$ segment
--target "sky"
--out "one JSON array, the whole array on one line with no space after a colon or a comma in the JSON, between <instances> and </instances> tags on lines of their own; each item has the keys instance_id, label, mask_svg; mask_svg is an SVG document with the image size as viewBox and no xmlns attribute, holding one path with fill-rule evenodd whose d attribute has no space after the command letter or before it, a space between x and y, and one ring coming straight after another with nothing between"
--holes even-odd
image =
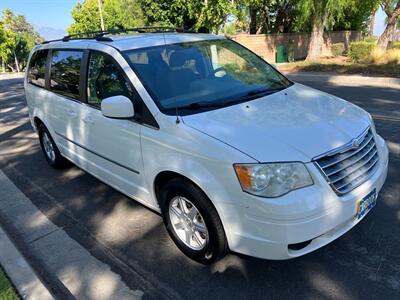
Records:
<instances>
[{"instance_id":1,"label":"sky","mask_svg":"<svg viewBox=\"0 0 400 300\"><path fill-rule=\"evenodd\" d=\"M0 0L0 12L9 7L15 14L20 14L25 15L28 21L32 23L45 39L52 39L59 38L64 34L66 29L73 21L70 13L75 4L80 1L76 0ZM384 12L380 9L377 13L375 26L374 27L374 34L379 35L382 33L385 27L385 20L386 16Z\"/></svg>"}]
</instances>

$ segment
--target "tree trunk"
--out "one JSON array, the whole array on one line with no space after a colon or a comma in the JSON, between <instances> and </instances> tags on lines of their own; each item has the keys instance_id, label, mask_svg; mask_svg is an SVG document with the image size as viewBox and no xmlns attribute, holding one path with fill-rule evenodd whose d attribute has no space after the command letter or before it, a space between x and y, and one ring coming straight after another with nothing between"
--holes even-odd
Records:
<instances>
[{"instance_id":1,"label":"tree trunk","mask_svg":"<svg viewBox=\"0 0 400 300\"><path fill-rule=\"evenodd\" d=\"M308 54L306 60L313 60L319 58L321 55L322 50L322 46L324 42L324 36L323 38L324 30L324 26L323 22L318 22L317 20L313 20L312 30L310 40L308 51Z\"/></svg>"},{"instance_id":2,"label":"tree trunk","mask_svg":"<svg viewBox=\"0 0 400 300\"><path fill-rule=\"evenodd\" d=\"M383 49L386 50L389 43L389 42L394 35L396 30L396 24L400 15L400 1L399 1L396 7L393 12L394 13L390 13L385 8L385 11L388 16L388 22L384 32L382 34L378 40L378 46Z\"/></svg>"},{"instance_id":3,"label":"tree trunk","mask_svg":"<svg viewBox=\"0 0 400 300\"><path fill-rule=\"evenodd\" d=\"M13 66L9 64L7 64L10 69L11 69L12 73L14 73L15 72Z\"/></svg>"},{"instance_id":4,"label":"tree trunk","mask_svg":"<svg viewBox=\"0 0 400 300\"><path fill-rule=\"evenodd\" d=\"M257 32L257 10L254 6L250 6L249 9L250 20L249 29L249 33L252 34L256 34Z\"/></svg>"},{"instance_id":5,"label":"tree trunk","mask_svg":"<svg viewBox=\"0 0 400 300\"><path fill-rule=\"evenodd\" d=\"M20 70L19 63L16 55L14 51L13 55L14 53L14 58L17 71L19 74Z\"/></svg>"},{"instance_id":6,"label":"tree trunk","mask_svg":"<svg viewBox=\"0 0 400 300\"><path fill-rule=\"evenodd\" d=\"M379 38L378 41L378 46L383 49L386 50L388 46L389 42L393 36L395 32L396 25L395 21L394 23L392 22L393 23L388 23L385 29L385 30Z\"/></svg>"},{"instance_id":7,"label":"tree trunk","mask_svg":"<svg viewBox=\"0 0 400 300\"><path fill-rule=\"evenodd\" d=\"M4 58L2 58L2 72L5 73L6 72Z\"/></svg>"},{"instance_id":8,"label":"tree trunk","mask_svg":"<svg viewBox=\"0 0 400 300\"><path fill-rule=\"evenodd\" d=\"M375 19L376 12L375 10L371 12L370 20L369 29L369 35L372 36L373 36L374 31Z\"/></svg>"}]
</instances>

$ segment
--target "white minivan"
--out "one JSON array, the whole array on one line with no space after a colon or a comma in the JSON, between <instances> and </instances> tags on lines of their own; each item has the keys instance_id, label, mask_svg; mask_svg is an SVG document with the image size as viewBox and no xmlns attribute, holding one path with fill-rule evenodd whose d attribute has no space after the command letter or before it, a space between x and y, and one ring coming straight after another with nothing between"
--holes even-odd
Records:
<instances>
[{"instance_id":1,"label":"white minivan","mask_svg":"<svg viewBox=\"0 0 400 300\"><path fill-rule=\"evenodd\" d=\"M168 232L181 251L198 262L209 263L230 251L267 259L289 259L314 251L341 236L362 220L375 204L387 175L388 163L388 150L384 140L377 134L370 114L349 102L291 81L257 55L233 41L221 36L173 31L137 29L132 35L122 31L104 32L65 38L36 46L32 51L25 80L25 89L31 123L38 133L41 146L48 163L55 168L63 167L68 160L133 199L162 214Z\"/></svg>"}]
</instances>

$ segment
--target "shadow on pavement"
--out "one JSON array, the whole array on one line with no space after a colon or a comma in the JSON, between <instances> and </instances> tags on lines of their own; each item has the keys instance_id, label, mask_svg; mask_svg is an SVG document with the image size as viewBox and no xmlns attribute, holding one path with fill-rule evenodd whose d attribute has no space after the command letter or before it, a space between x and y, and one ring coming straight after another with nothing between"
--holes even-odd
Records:
<instances>
[{"instance_id":1,"label":"shadow on pavement","mask_svg":"<svg viewBox=\"0 0 400 300\"><path fill-rule=\"evenodd\" d=\"M241 299L248 298L310 298L355 299L371 298L394 299L399 297L400 279L400 119L393 119L393 114L400 111L399 91L362 86L354 88L320 84L312 84L317 88L347 99L371 112L391 117L376 119L377 130L391 145L389 176L387 182L380 195L377 207L357 226L348 233L329 245L309 255L291 261L268 261L232 254L210 266L199 265L184 257L169 238L159 216L136 202L131 200L74 166L62 171L50 169L46 163L34 134L28 122L25 101L21 93L21 80L0 81L0 165L9 178L31 199L33 203L57 225L64 228L66 232L99 259L108 264L129 285L134 285L130 275L133 270L140 273L147 280L157 283L186 298L194 299L201 298ZM86 272L77 266L71 266L79 277L79 272Z\"/></svg>"}]
</instances>

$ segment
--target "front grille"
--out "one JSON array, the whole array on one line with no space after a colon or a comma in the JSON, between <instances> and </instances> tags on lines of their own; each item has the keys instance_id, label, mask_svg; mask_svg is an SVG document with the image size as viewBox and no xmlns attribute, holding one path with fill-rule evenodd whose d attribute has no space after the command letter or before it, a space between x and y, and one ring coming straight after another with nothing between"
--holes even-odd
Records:
<instances>
[{"instance_id":1,"label":"front grille","mask_svg":"<svg viewBox=\"0 0 400 300\"><path fill-rule=\"evenodd\" d=\"M373 134L369 127L363 134L349 143L313 160L325 176L328 182L336 193L341 195L350 192L370 178L375 171L378 165L379 158Z\"/></svg>"}]
</instances>

